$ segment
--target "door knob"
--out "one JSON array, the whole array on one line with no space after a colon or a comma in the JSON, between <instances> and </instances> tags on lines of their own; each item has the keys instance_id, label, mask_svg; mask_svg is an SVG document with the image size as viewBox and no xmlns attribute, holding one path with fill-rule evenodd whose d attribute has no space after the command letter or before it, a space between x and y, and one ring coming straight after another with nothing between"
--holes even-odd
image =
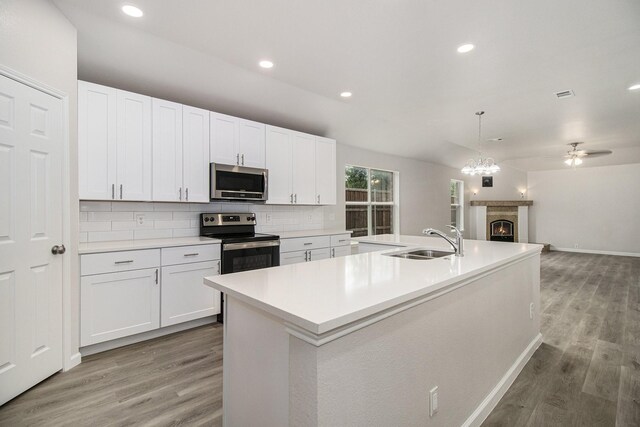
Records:
<instances>
[{"instance_id":1,"label":"door knob","mask_svg":"<svg viewBox=\"0 0 640 427\"><path fill-rule=\"evenodd\" d=\"M66 249L64 245L54 245L51 250L52 254L57 255L61 255L65 253L66 251Z\"/></svg>"}]
</instances>

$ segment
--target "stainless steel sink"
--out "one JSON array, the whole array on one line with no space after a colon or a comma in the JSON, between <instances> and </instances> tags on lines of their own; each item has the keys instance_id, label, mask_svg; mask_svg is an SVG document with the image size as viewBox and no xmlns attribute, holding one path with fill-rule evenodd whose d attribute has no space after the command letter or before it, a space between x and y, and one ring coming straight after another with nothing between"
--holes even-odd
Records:
<instances>
[{"instance_id":1,"label":"stainless steel sink","mask_svg":"<svg viewBox=\"0 0 640 427\"><path fill-rule=\"evenodd\" d=\"M442 251L427 249L417 249L419 250L414 250L402 252L388 253L382 254L384 255L401 258L407 259L420 260L427 260L444 257L449 255L453 255L455 253L448 251Z\"/></svg>"}]
</instances>

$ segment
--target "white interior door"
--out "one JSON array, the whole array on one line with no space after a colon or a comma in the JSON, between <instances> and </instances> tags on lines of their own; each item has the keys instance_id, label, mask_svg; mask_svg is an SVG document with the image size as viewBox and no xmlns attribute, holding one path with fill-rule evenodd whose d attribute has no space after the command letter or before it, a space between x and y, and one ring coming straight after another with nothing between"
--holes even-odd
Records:
<instances>
[{"instance_id":1,"label":"white interior door","mask_svg":"<svg viewBox=\"0 0 640 427\"><path fill-rule=\"evenodd\" d=\"M62 256L52 254L52 246L62 244L62 168L63 142L62 101L58 99L0 75L0 405L36 384L62 368Z\"/></svg>"}]
</instances>

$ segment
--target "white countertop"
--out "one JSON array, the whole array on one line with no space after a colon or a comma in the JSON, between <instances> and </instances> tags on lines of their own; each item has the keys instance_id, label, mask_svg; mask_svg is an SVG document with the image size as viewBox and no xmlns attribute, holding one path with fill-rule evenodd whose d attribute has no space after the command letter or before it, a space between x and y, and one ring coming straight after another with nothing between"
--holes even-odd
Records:
<instances>
[{"instance_id":1,"label":"white countertop","mask_svg":"<svg viewBox=\"0 0 640 427\"><path fill-rule=\"evenodd\" d=\"M321 334L454 284L515 260L540 253L542 245L465 240L465 257L450 256L426 261L390 257L382 254L406 250L414 247L451 250L449 244L439 237L408 236L377 236L372 239L406 247L335 258L205 278L205 283L219 290L270 313L314 334Z\"/></svg>"},{"instance_id":2,"label":"white countertop","mask_svg":"<svg viewBox=\"0 0 640 427\"><path fill-rule=\"evenodd\" d=\"M350 230L329 230L318 229L314 230L308 230L286 231L273 233L278 235L281 239L294 238L304 237L321 236L325 236L345 234L350 234L353 232Z\"/></svg>"},{"instance_id":3,"label":"white countertop","mask_svg":"<svg viewBox=\"0 0 640 427\"><path fill-rule=\"evenodd\" d=\"M108 252L113 252L129 250L153 249L158 248L184 246L214 244L220 244L221 240L203 237L181 237L179 238L145 239L137 240L113 241L102 242L80 243L78 250L79 254L84 254Z\"/></svg>"}]
</instances>

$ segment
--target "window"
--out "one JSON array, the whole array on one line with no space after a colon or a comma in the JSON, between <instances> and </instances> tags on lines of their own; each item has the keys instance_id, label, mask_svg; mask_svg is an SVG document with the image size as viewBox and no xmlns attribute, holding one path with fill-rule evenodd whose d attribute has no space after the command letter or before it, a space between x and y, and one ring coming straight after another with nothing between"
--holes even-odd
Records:
<instances>
[{"instance_id":1,"label":"window","mask_svg":"<svg viewBox=\"0 0 640 427\"><path fill-rule=\"evenodd\" d=\"M397 227L397 173L390 171L347 165L345 169L346 230L353 230L353 237L382 234L393 234Z\"/></svg>"},{"instance_id":2,"label":"window","mask_svg":"<svg viewBox=\"0 0 640 427\"><path fill-rule=\"evenodd\" d=\"M459 180L452 179L450 183L451 211L451 225L458 228L460 231L464 231L464 182Z\"/></svg>"}]
</instances>

